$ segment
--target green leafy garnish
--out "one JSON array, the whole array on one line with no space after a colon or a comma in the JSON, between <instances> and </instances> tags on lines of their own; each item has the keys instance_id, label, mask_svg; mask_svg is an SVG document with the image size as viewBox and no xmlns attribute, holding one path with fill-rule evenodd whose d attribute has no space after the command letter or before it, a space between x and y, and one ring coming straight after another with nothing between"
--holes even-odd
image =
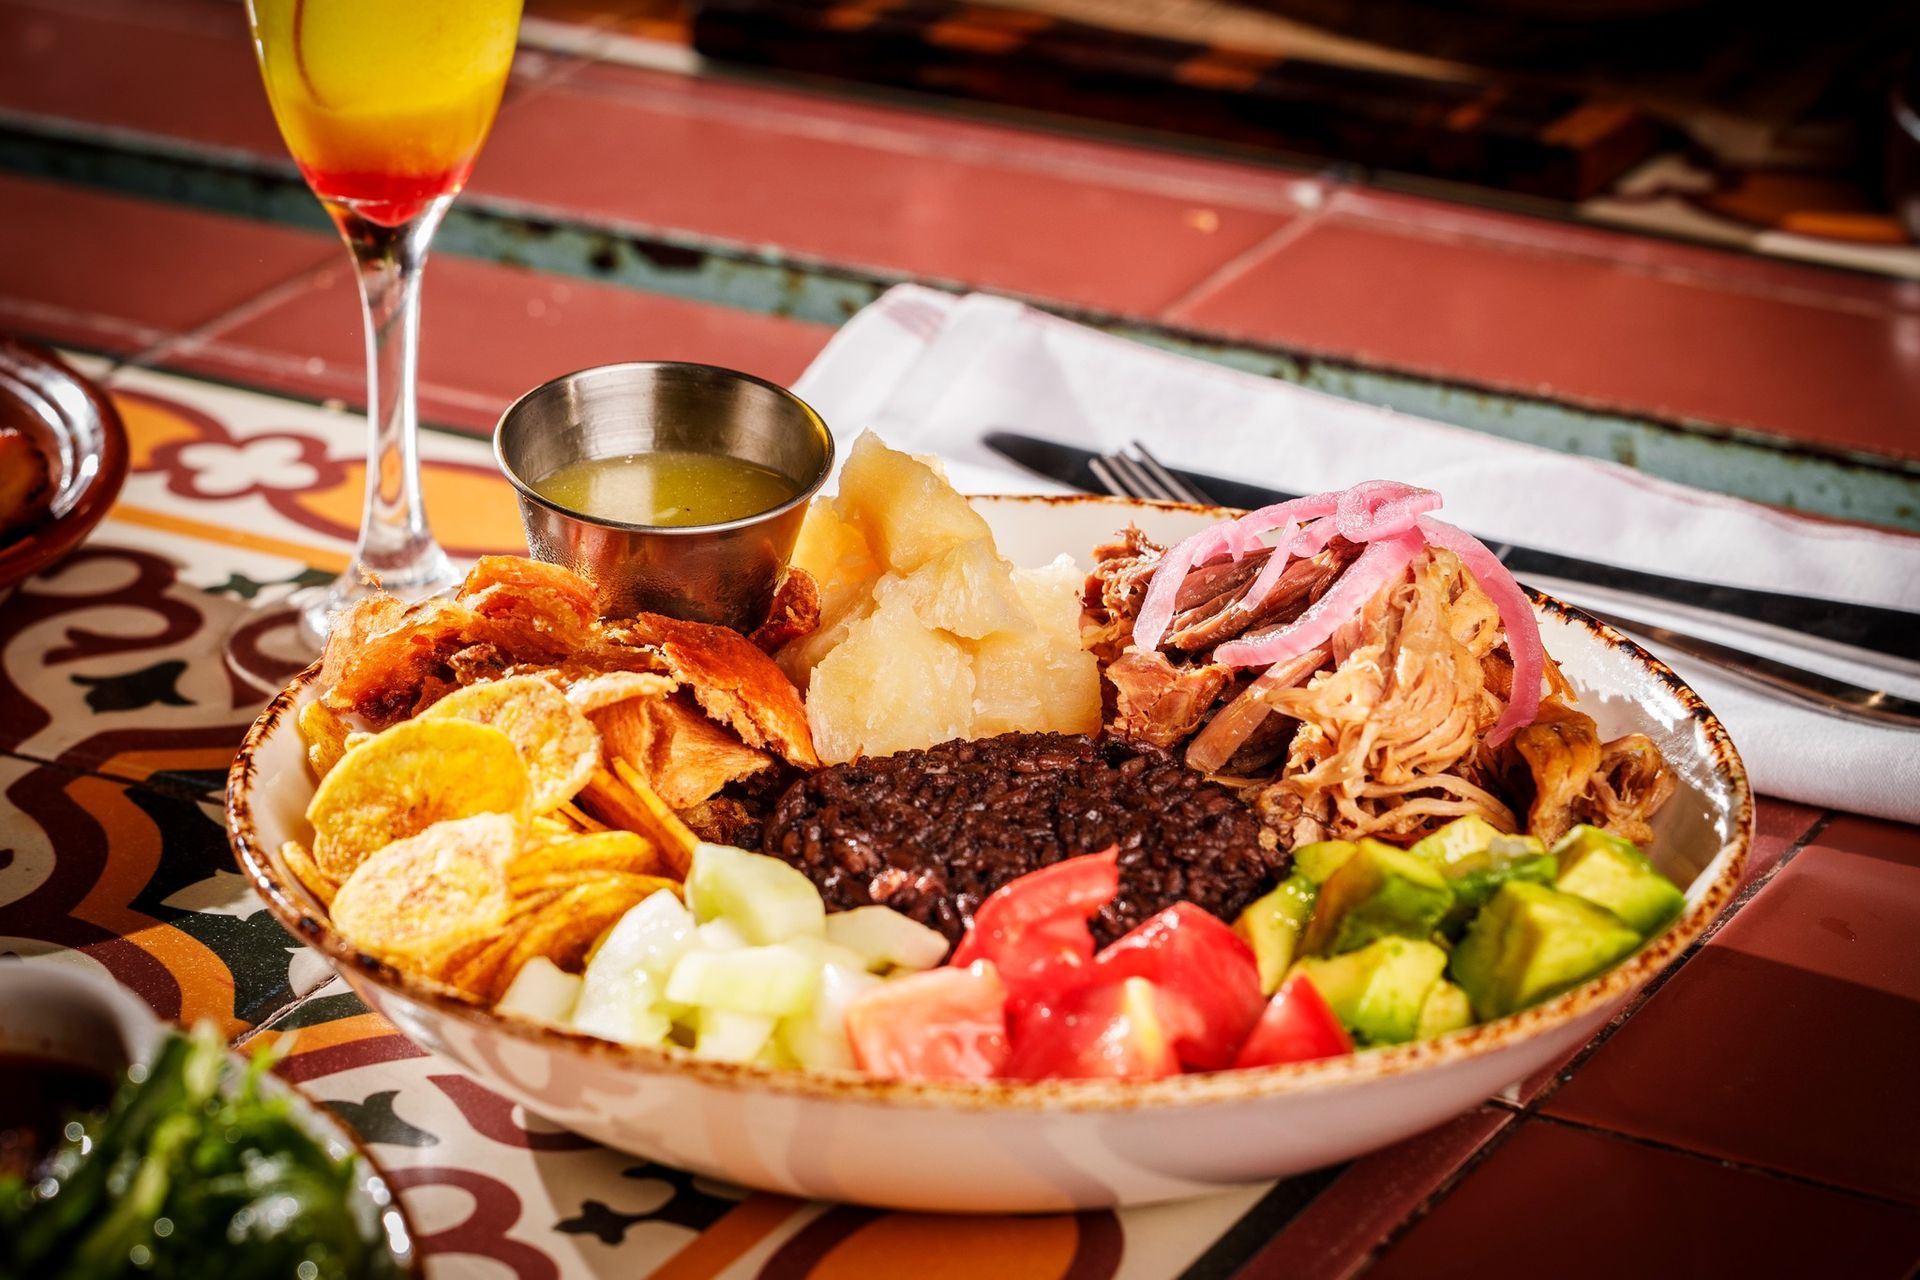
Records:
<instances>
[{"instance_id":1,"label":"green leafy garnish","mask_svg":"<svg viewBox=\"0 0 1920 1280\"><path fill-rule=\"evenodd\" d=\"M271 1059L262 1052L244 1069L233 1062L217 1032L205 1026L190 1034L171 1033L148 1064L132 1069L107 1112L69 1126L66 1139L33 1181L0 1177L0 1277L42 1280L114 1280L119 1277L177 1278L218 1276L220 1280L382 1280L399 1275L371 1206L355 1194L361 1166L357 1157L335 1158L298 1121L288 1096L262 1094L259 1082Z\"/></svg>"}]
</instances>

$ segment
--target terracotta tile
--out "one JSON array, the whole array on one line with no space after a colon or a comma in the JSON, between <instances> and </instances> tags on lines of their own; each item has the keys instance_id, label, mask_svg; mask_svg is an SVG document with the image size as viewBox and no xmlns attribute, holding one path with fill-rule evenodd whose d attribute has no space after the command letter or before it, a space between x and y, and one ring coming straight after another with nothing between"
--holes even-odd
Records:
<instances>
[{"instance_id":1,"label":"terracotta tile","mask_svg":"<svg viewBox=\"0 0 1920 1280\"><path fill-rule=\"evenodd\" d=\"M1328 1280L1350 1274L1376 1243L1414 1211L1474 1153L1513 1119L1512 1114L1498 1108L1480 1107L1430 1131L1356 1161L1245 1265L1237 1280L1260 1280L1270 1277L1292 1280Z\"/></svg>"},{"instance_id":2,"label":"terracotta tile","mask_svg":"<svg viewBox=\"0 0 1920 1280\"><path fill-rule=\"evenodd\" d=\"M1756 829L1742 885L1752 883L1771 871L1788 850L1797 846L1823 814L1818 808L1767 797L1756 797Z\"/></svg>"},{"instance_id":3,"label":"terracotta tile","mask_svg":"<svg viewBox=\"0 0 1920 1280\"><path fill-rule=\"evenodd\" d=\"M501 411L518 395L550 377L596 364L635 359L687 360L727 365L786 384L798 376L832 332L826 327L450 256L431 260L424 283L421 413L426 420L489 432ZM364 403L363 350L358 308L345 264L282 304L167 357L169 365L296 393Z\"/></svg>"},{"instance_id":4,"label":"terracotta tile","mask_svg":"<svg viewBox=\"0 0 1920 1280\"><path fill-rule=\"evenodd\" d=\"M1898 308L1902 285L1878 281L1879 304L1842 292L1822 293L1829 275L1808 270L1802 291L1756 290L1543 246L1373 223L1331 213L1269 252L1251 256L1166 317L1174 323L1342 358L1619 410L1749 428L1826 448L1920 457L1920 439L1912 430L1911 407L1920 397L1920 316Z\"/></svg>"},{"instance_id":5,"label":"terracotta tile","mask_svg":"<svg viewBox=\"0 0 1920 1280\"><path fill-rule=\"evenodd\" d=\"M211 321L246 300L321 264L340 250L321 236L277 228L243 219L97 192L62 184L0 175L0 206L7 234L0 235L0 329L125 354L139 350L165 336Z\"/></svg>"},{"instance_id":6,"label":"terracotta tile","mask_svg":"<svg viewBox=\"0 0 1920 1280\"><path fill-rule=\"evenodd\" d=\"M6 0L0 3L0 105L14 112L124 128L281 159L285 155L265 98L241 5L213 0L161 0L155 3L130 3L122 0Z\"/></svg>"},{"instance_id":7,"label":"terracotta tile","mask_svg":"<svg viewBox=\"0 0 1920 1280\"><path fill-rule=\"evenodd\" d=\"M1920 938L1920 829L1856 818L1832 825L1810 844L1715 937L1714 945L1788 964L1800 970L1859 985L1920 1005L1920 961L1914 942ZM1853 837L1870 834L1872 827L1905 839L1886 850L1906 854L1904 859L1858 854L1847 848Z\"/></svg>"},{"instance_id":8,"label":"terracotta tile","mask_svg":"<svg viewBox=\"0 0 1920 1280\"><path fill-rule=\"evenodd\" d=\"M795 93L623 68L593 68L504 115L476 169L472 192L630 226L669 228L740 245L776 244L785 253L849 266L1021 293L1074 305L1145 315L1168 305L1218 267L1266 238L1290 218L1274 179L1263 180L1263 208L1212 170L1174 164L1145 153L994 127L956 124L906 111L851 106Z\"/></svg>"},{"instance_id":9,"label":"terracotta tile","mask_svg":"<svg viewBox=\"0 0 1920 1280\"><path fill-rule=\"evenodd\" d=\"M1501 1275L1549 1275L1561 1280L1722 1276L1899 1278L1920 1258L1920 1211L1726 1166L1688 1153L1661 1149L1533 1119L1525 1122L1366 1272L1368 1280Z\"/></svg>"},{"instance_id":10,"label":"terracotta tile","mask_svg":"<svg viewBox=\"0 0 1920 1280\"><path fill-rule=\"evenodd\" d=\"M1876 309L1916 309L1912 291L1869 273L1817 269L1786 259L1481 206L1350 185L1330 191L1324 207L1344 221L1448 241L1485 242L1523 251L1588 259L1670 279L1704 282L1733 291L1823 303L1844 300Z\"/></svg>"},{"instance_id":11,"label":"terracotta tile","mask_svg":"<svg viewBox=\"0 0 1920 1280\"><path fill-rule=\"evenodd\" d=\"M1911 1087L1913 1064L1920 1059L1920 1003L1881 990L1813 972L1716 941L1703 949L1542 1105L1546 1113L1843 1187L1920 1203L1920 1171L1909 1135L1920 1134L1920 1095ZM1769 895L1790 896L1795 890L1786 875L1763 890L1746 911L1764 913ZM1789 868L1789 874L1810 857L1804 851Z\"/></svg>"},{"instance_id":12,"label":"terracotta tile","mask_svg":"<svg viewBox=\"0 0 1920 1280\"><path fill-rule=\"evenodd\" d=\"M1857 856L1881 859L1908 867L1920 868L1920 828L1856 815L1839 815L1822 832L1817 843L1824 848L1838 849Z\"/></svg>"}]
</instances>

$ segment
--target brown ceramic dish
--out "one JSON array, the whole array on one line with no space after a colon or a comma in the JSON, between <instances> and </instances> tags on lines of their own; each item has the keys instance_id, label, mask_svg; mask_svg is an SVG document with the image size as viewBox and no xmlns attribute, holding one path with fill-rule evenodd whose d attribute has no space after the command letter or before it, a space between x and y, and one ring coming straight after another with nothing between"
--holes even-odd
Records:
<instances>
[{"instance_id":1,"label":"brown ceramic dish","mask_svg":"<svg viewBox=\"0 0 1920 1280\"><path fill-rule=\"evenodd\" d=\"M77 546L103 517L119 493L128 469L128 444L124 426L107 395L43 347L0 336L0 424L24 433L47 458L55 486L49 516L16 539L0 543L0 591L53 564Z\"/></svg>"}]
</instances>

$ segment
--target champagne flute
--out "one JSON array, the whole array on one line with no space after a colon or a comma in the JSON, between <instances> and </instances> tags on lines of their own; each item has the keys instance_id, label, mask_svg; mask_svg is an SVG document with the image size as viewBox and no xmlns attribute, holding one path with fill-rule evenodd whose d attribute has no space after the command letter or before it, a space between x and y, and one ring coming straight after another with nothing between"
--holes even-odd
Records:
<instances>
[{"instance_id":1,"label":"champagne flute","mask_svg":"<svg viewBox=\"0 0 1920 1280\"><path fill-rule=\"evenodd\" d=\"M454 584L458 575L428 526L421 496L415 399L420 275L432 236L467 177L499 105L515 45L522 0L246 0L255 47L273 114L294 161L345 240L356 266L366 339L368 387L368 460L361 527L348 569L329 586L298 591L277 607L277 617L244 616L230 632L226 653L230 667L257 685L271 689L319 652L334 612L378 588L415 600ZM262 637L290 621L298 623L290 652L268 652Z\"/></svg>"}]
</instances>

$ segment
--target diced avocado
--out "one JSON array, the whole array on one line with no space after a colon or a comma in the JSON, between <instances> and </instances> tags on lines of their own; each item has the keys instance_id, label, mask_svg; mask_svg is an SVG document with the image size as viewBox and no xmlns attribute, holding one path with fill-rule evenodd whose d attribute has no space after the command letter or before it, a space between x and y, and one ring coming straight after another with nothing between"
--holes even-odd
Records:
<instances>
[{"instance_id":1,"label":"diced avocado","mask_svg":"<svg viewBox=\"0 0 1920 1280\"><path fill-rule=\"evenodd\" d=\"M1633 843L1589 825L1574 826L1553 848L1557 863L1556 888L1607 908L1646 937L1653 936L1678 916L1684 908L1684 894L1657 870Z\"/></svg>"},{"instance_id":2,"label":"diced avocado","mask_svg":"<svg viewBox=\"0 0 1920 1280\"><path fill-rule=\"evenodd\" d=\"M1338 867L1353 854L1357 846L1353 842L1335 840L1312 843L1295 848L1292 853L1294 870L1316 884L1323 884Z\"/></svg>"},{"instance_id":3,"label":"diced avocado","mask_svg":"<svg viewBox=\"0 0 1920 1280\"><path fill-rule=\"evenodd\" d=\"M1471 815L1457 819L1413 844L1407 852L1446 868L1471 860L1486 850L1495 838L1503 835L1482 817Z\"/></svg>"},{"instance_id":4,"label":"diced avocado","mask_svg":"<svg viewBox=\"0 0 1920 1280\"><path fill-rule=\"evenodd\" d=\"M1264 994L1270 995L1276 990L1295 956L1300 935L1308 922L1319 887L1303 874L1295 873L1246 908L1235 921L1234 928L1247 942L1254 952Z\"/></svg>"},{"instance_id":5,"label":"diced avocado","mask_svg":"<svg viewBox=\"0 0 1920 1280\"><path fill-rule=\"evenodd\" d=\"M1473 1019L1470 1001L1462 988L1443 979L1435 984L1428 994L1422 1006L1416 1026L1416 1038L1427 1038L1462 1029L1472 1024Z\"/></svg>"},{"instance_id":6,"label":"diced avocado","mask_svg":"<svg viewBox=\"0 0 1920 1280\"><path fill-rule=\"evenodd\" d=\"M1428 941L1388 936L1352 952L1326 959L1306 958L1294 967L1307 975L1340 1021L1359 1041L1375 1045L1405 1042L1415 1037L1427 998L1446 967L1447 953Z\"/></svg>"},{"instance_id":7,"label":"diced avocado","mask_svg":"<svg viewBox=\"0 0 1920 1280\"><path fill-rule=\"evenodd\" d=\"M1553 885L1559 864L1552 855L1539 851L1535 840L1532 855L1467 871L1448 880L1455 894L1454 904L1440 924L1441 931L1452 939L1460 937L1473 917L1507 880L1519 880L1545 885Z\"/></svg>"},{"instance_id":8,"label":"diced avocado","mask_svg":"<svg viewBox=\"0 0 1920 1280\"><path fill-rule=\"evenodd\" d=\"M1449 974L1469 996L1474 1014L1484 1020L1511 1014L1596 976L1639 947L1640 934L1611 912L1580 897L1526 881L1508 880L1477 915L1449 959Z\"/></svg>"},{"instance_id":9,"label":"diced avocado","mask_svg":"<svg viewBox=\"0 0 1920 1280\"><path fill-rule=\"evenodd\" d=\"M1430 863L1377 840L1364 839L1321 886L1300 946L1309 955L1336 955L1359 949L1381 937L1398 936L1425 940L1452 906L1453 894L1443 874Z\"/></svg>"}]
</instances>

